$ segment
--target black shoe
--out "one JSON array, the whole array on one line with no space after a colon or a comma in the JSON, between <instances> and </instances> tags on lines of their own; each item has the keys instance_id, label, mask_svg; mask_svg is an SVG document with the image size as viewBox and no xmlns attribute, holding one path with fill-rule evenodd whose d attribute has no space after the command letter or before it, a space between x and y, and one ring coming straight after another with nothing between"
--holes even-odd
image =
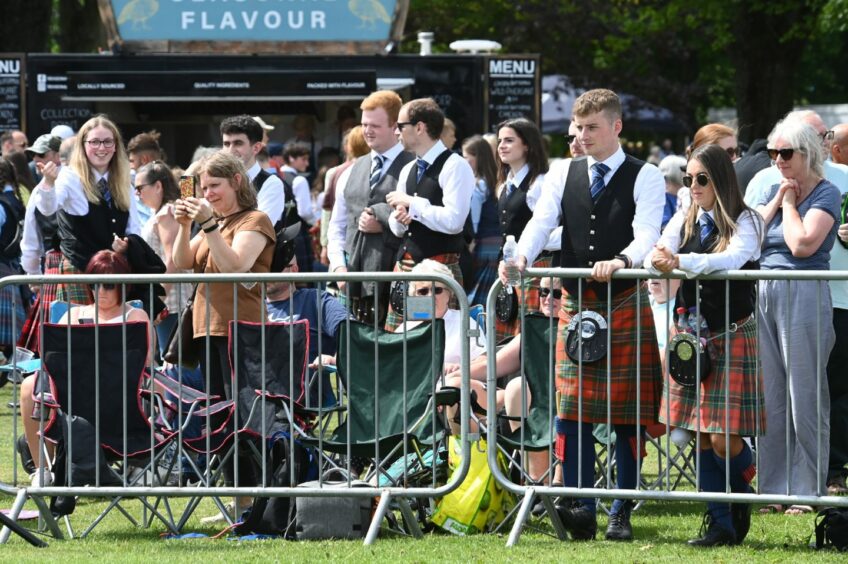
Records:
<instances>
[{"instance_id":1,"label":"black shoe","mask_svg":"<svg viewBox=\"0 0 848 564\"><path fill-rule=\"evenodd\" d=\"M595 515L592 511L576 501L572 500L564 500L556 505L556 509L563 524L573 540L590 540L594 539L597 531L597 520Z\"/></svg>"},{"instance_id":2,"label":"black shoe","mask_svg":"<svg viewBox=\"0 0 848 564\"><path fill-rule=\"evenodd\" d=\"M703 547L726 546L736 544L736 536L733 532L712 519L712 516L707 512L704 517L701 528L701 538L691 539L686 544L695 547Z\"/></svg>"},{"instance_id":3,"label":"black shoe","mask_svg":"<svg viewBox=\"0 0 848 564\"><path fill-rule=\"evenodd\" d=\"M617 513L610 514L605 536L606 540L624 541L628 541L632 540L632 527L630 522L630 518L633 505L629 502L626 502Z\"/></svg>"},{"instance_id":4,"label":"black shoe","mask_svg":"<svg viewBox=\"0 0 848 564\"><path fill-rule=\"evenodd\" d=\"M752 504L740 503L731 504L731 516L735 532L736 540L735 544L741 544L746 537L750 529L752 510Z\"/></svg>"}]
</instances>

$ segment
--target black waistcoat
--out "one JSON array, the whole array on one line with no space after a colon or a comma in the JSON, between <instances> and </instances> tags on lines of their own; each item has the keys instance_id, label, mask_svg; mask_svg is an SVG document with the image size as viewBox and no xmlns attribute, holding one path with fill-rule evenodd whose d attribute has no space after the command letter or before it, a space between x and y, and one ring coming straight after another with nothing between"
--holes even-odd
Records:
<instances>
[{"instance_id":1,"label":"black waistcoat","mask_svg":"<svg viewBox=\"0 0 848 564\"><path fill-rule=\"evenodd\" d=\"M507 235L513 235L518 240L533 214L526 202L527 193L530 186L530 174L528 173L519 185L513 191L508 198L506 194L507 190L505 185L502 190L498 202L498 218L502 235L501 252L506 241Z\"/></svg>"},{"instance_id":2,"label":"black waistcoat","mask_svg":"<svg viewBox=\"0 0 848 564\"><path fill-rule=\"evenodd\" d=\"M562 221L561 266L567 268L592 268L596 262L611 260L633 241L632 223L635 216L636 206L634 196L635 180L644 162L627 155L624 161L614 174L596 202L591 199L587 158L572 159L563 192L562 205ZM634 287L634 280L613 280L612 285L612 295ZM607 294L606 284L589 282L582 287L591 289L603 299ZM563 279L563 287L573 295L578 289L578 279Z\"/></svg>"},{"instance_id":3,"label":"black waistcoat","mask_svg":"<svg viewBox=\"0 0 848 564\"><path fill-rule=\"evenodd\" d=\"M281 218L270 218L274 223L276 229L280 219L285 218L285 223L279 227L290 225L300 220L296 207L292 188L290 184L284 180L281 180L283 184L286 204ZM264 169L260 169L260 171L251 182L258 195L266 180L273 175Z\"/></svg>"},{"instance_id":4,"label":"black waistcoat","mask_svg":"<svg viewBox=\"0 0 848 564\"><path fill-rule=\"evenodd\" d=\"M447 253L460 253L465 243L462 230L456 234L449 234L431 230L419 221L412 221L408 227L398 253L398 261L402 258L405 253L409 253L413 259L417 263L426 258ZM440 173L445 163L453 152L445 149L426 170L420 182L417 182L417 163L413 165L409 173L406 184L406 192L410 195L427 198L433 206L443 206L443 192L438 179Z\"/></svg>"},{"instance_id":5,"label":"black waistcoat","mask_svg":"<svg viewBox=\"0 0 848 564\"><path fill-rule=\"evenodd\" d=\"M99 251L111 249L114 235L123 238L126 234L129 215L129 211L121 211L113 206L109 206L101 200L97 205L88 201L89 210L87 214L83 216L72 215L62 210L57 211L57 218L59 233L61 239L60 246L62 254L80 271L84 271L91 257ZM128 205L134 205L132 201Z\"/></svg>"},{"instance_id":6,"label":"black waistcoat","mask_svg":"<svg viewBox=\"0 0 848 564\"><path fill-rule=\"evenodd\" d=\"M41 235L42 246L45 251L54 250L59 250L60 246L60 242L57 218L56 214L45 216L36 208L34 211L35 219Z\"/></svg>"},{"instance_id":7,"label":"black waistcoat","mask_svg":"<svg viewBox=\"0 0 848 564\"><path fill-rule=\"evenodd\" d=\"M696 287L700 285L700 308L711 332L715 333L722 332L727 325L752 314L754 310L756 287L756 281L730 281L729 317L726 321L725 307L726 282L721 280L683 280L677 294L676 307L684 307L688 308L696 306ZM696 225L695 233L678 252L682 254L691 253L709 253L715 242L718 232L713 229L713 233L702 245L699 234L699 225ZM759 261L748 261L740 270L759 270ZM683 227L680 234L683 240Z\"/></svg>"}]
</instances>

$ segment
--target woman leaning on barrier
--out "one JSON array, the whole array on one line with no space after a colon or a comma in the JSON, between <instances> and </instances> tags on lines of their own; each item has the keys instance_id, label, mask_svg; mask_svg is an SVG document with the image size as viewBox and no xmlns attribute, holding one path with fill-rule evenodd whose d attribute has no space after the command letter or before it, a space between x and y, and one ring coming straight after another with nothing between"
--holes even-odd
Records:
<instances>
[{"instance_id":1,"label":"woman leaning on barrier","mask_svg":"<svg viewBox=\"0 0 848 564\"><path fill-rule=\"evenodd\" d=\"M695 333L705 339L716 355L710 370L700 372L700 387L675 376L667 378L659 415L660 420L672 426L699 432L701 449L698 475L702 491L725 492L725 468L729 466L731 491L748 493L755 471L751 450L742 437L758 435L764 431L763 384L757 361L757 333L754 309L755 281L731 281L728 294L725 280L689 280L698 275L724 270L757 269L763 230L762 217L744 204L729 154L718 145L709 144L692 151L683 181L691 191L692 205L673 216L653 251L645 260L645 267L664 273L679 269L688 274L678 291L675 305L699 310L688 309L689 318L706 320ZM750 505L709 502L705 519L708 524L704 536L688 541L693 547L740 544L750 528ZM677 324L686 324L682 313Z\"/></svg>"},{"instance_id":2,"label":"woman leaning on barrier","mask_svg":"<svg viewBox=\"0 0 848 564\"><path fill-rule=\"evenodd\" d=\"M828 466L830 405L826 374L826 364L834 342L831 296L827 282L814 280L764 280L759 283L758 322L760 326L760 353L765 381L765 400L768 434L758 441L760 464L760 490L765 493L815 496L824 493ZM784 178L760 196L757 206L767 225L760 267L769 270L829 270L830 252L835 240L840 212L840 191L822 176L824 155L820 137L811 126L797 119L780 121L768 137L768 153ZM785 510L788 515L812 512L812 506L794 505ZM769 505L763 511L783 511L780 505Z\"/></svg>"}]
</instances>

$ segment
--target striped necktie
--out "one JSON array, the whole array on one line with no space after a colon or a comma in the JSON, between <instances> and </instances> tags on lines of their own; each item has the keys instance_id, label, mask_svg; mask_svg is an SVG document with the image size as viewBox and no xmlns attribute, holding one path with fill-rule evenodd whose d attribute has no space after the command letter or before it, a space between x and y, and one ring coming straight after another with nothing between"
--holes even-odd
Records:
<instances>
[{"instance_id":1,"label":"striped necktie","mask_svg":"<svg viewBox=\"0 0 848 564\"><path fill-rule=\"evenodd\" d=\"M418 158L416 162L417 166L417 182L420 182L427 169L429 165L424 159Z\"/></svg>"},{"instance_id":2,"label":"striped necktie","mask_svg":"<svg viewBox=\"0 0 848 564\"><path fill-rule=\"evenodd\" d=\"M590 187L590 192L593 202L596 202L603 191L605 187L604 179L605 175L609 172L610 168L604 164L599 162L592 165L592 179Z\"/></svg>"},{"instance_id":3,"label":"striped necktie","mask_svg":"<svg viewBox=\"0 0 848 564\"><path fill-rule=\"evenodd\" d=\"M102 197L107 206L111 207L112 203L112 196L109 188L108 181L104 176L98 182L98 186Z\"/></svg>"},{"instance_id":4,"label":"striped necktie","mask_svg":"<svg viewBox=\"0 0 848 564\"><path fill-rule=\"evenodd\" d=\"M506 198L508 199L512 194L515 190L515 186L512 182L508 182L506 188Z\"/></svg>"},{"instance_id":5,"label":"striped necktie","mask_svg":"<svg viewBox=\"0 0 848 564\"><path fill-rule=\"evenodd\" d=\"M370 177L370 188L373 189L381 178L382 169L383 167L384 159L385 158L378 154L374 156Z\"/></svg>"},{"instance_id":6,"label":"striped necktie","mask_svg":"<svg viewBox=\"0 0 848 564\"><path fill-rule=\"evenodd\" d=\"M704 212L699 220L701 224L700 231L700 239L702 246L712 234L715 228L715 224L714 221L710 215Z\"/></svg>"}]
</instances>

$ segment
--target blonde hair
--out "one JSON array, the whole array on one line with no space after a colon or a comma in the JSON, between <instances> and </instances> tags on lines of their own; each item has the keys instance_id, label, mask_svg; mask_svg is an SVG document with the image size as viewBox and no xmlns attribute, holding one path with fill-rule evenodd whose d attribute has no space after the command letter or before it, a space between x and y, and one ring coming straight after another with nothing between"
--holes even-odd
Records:
<instances>
[{"instance_id":1,"label":"blonde hair","mask_svg":"<svg viewBox=\"0 0 848 564\"><path fill-rule=\"evenodd\" d=\"M110 160L108 168L108 185L115 207L122 211L129 211L132 201L130 189L131 183L129 161L120 132L114 122L104 115L97 115L85 122L75 137L74 148L68 165L80 178L86 198L91 204L99 204L102 200L101 192L95 180L95 174L88 160L85 148L88 134L96 127L103 127L107 129L113 134L115 143L114 152Z\"/></svg>"},{"instance_id":2,"label":"blonde hair","mask_svg":"<svg viewBox=\"0 0 848 564\"><path fill-rule=\"evenodd\" d=\"M345 135L344 144L347 159L348 158L357 158L369 153L370 149L365 140L361 125L357 125L349 130Z\"/></svg>"},{"instance_id":3,"label":"blonde hair","mask_svg":"<svg viewBox=\"0 0 848 564\"><path fill-rule=\"evenodd\" d=\"M247 172L241 160L226 152L221 151L200 159L196 174L200 175L204 173L213 177L227 179L236 192L238 206L242 209L254 209L257 204L256 193L249 181Z\"/></svg>"}]
</instances>

